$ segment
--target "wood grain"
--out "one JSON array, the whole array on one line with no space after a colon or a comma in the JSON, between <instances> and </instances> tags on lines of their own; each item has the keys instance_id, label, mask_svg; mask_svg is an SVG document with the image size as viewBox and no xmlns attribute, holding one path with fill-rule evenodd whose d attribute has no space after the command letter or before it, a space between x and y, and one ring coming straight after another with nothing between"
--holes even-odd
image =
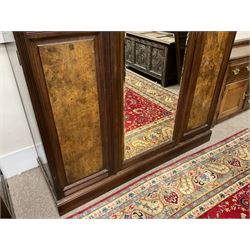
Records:
<instances>
[{"instance_id":1,"label":"wood grain","mask_svg":"<svg viewBox=\"0 0 250 250\"><path fill-rule=\"evenodd\" d=\"M40 45L39 50L47 88L50 100L61 149L67 180L71 183L97 172L103 168L102 164L103 158L102 153L100 129L100 121L98 99L98 93L96 75L94 40L89 38L78 41L68 41L64 43L55 43Z\"/></svg>"},{"instance_id":2,"label":"wood grain","mask_svg":"<svg viewBox=\"0 0 250 250\"><path fill-rule=\"evenodd\" d=\"M223 60L223 57L228 44L227 45L228 37L230 32L206 32L206 38L197 80L194 96L191 108L190 116L188 124L188 129L194 129L205 124L207 120L213 97L216 86L217 81Z\"/></svg>"},{"instance_id":3,"label":"wood grain","mask_svg":"<svg viewBox=\"0 0 250 250\"><path fill-rule=\"evenodd\" d=\"M245 94L249 83L249 80L244 80L246 81L241 81L232 83L227 85L226 86L221 104L220 110L219 112L218 119L225 117L240 111L243 107L244 102L245 98Z\"/></svg>"}]
</instances>

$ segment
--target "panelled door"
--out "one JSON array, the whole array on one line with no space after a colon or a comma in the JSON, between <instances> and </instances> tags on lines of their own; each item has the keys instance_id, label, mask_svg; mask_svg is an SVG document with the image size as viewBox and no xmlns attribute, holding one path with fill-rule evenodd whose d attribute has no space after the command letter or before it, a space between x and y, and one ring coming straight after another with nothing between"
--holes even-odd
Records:
<instances>
[{"instance_id":1,"label":"panelled door","mask_svg":"<svg viewBox=\"0 0 250 250\"><path fill-rule=\"evenodd\" d=\"M15 32L15 36L32 101L46 153L57 198L59 199L72 192L83 187L96 182L114 173L114 163L112 125L111 92L113 78L111 74L112 49L110 41L111 37L109 32Z\"/></svg>"}]
</instances>

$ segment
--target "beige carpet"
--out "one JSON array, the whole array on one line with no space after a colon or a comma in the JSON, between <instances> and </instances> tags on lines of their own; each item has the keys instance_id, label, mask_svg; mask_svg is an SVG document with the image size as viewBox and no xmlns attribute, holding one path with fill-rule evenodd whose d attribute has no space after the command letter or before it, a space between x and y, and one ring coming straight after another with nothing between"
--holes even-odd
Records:
<instances>
[{"instance_id":1,"label":"beige carpet","mask_svg":"<svg viewBox=\"0 0 250 250\"><path fill-rule=\"evenodd\" d=\"M56 208L51 194L45 181L40 169L36 168L23 173L23 174L13 177L8 180L9 185L13 203L15 211L17 218L60 218ZM213 128L212 136L210 141L192 150L185 153L180 156L175 158L170 161L165 163L160 166L168 164L186 155L196 151L207 146L215 143L245 128L250 127L250 110L242 113L234 117L219 124Z\"/></svg>"}]
</instances>

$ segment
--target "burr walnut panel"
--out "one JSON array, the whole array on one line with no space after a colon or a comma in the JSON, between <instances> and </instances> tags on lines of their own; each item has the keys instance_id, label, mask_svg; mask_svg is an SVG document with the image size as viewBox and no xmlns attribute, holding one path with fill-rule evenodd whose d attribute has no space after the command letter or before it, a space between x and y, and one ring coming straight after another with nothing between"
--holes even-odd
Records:
<instances>
[{"instance_id":1,"label":"burr walnut panel","mask_svg":"<svg viewBox=\"0 0 250 250\"><path fill-rule=\"evenodd\" d=\"M193 100L188 125L188 130L193 129L206 124L214 93L219 74L223 60L223 56L228 45L227 43L230 32L207 32L200 66Z\"/></svg>"},{"instance_id":2,"label":"burr walnut panel","mask_svg":"<svg viewBox=\"0 0 250 250\"><path fill-rule=\"evenodd\" d=\"M47 89L54 117L55 124L58 135L67 181L72 183L80 179L100 171L103 167L103 161L101 141L100 121L97 83L96 74L96 68L94 42L93 38L80 39L65 42L45 44L39 45L39 51Z\"/></svg>"}]
</instances>

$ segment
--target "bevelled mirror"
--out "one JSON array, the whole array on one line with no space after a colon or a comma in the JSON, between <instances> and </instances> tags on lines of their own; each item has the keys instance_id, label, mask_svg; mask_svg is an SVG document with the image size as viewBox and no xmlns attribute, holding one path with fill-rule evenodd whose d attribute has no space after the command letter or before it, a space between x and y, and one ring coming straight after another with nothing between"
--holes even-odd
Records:
<instances>
[{"instance_id":1,"label":"bevelled mirror","mask_svg":"<svg viewBox=\"0 0 250 250\"><path fill-rule=\"evenodd\" d=\"M180 87L180 82L187 40L188 32L148 31L142 32L125 32L125 72L124 95L124 161L137 156L155 147L172 141Z\"/></svg>"}]
</instances>

